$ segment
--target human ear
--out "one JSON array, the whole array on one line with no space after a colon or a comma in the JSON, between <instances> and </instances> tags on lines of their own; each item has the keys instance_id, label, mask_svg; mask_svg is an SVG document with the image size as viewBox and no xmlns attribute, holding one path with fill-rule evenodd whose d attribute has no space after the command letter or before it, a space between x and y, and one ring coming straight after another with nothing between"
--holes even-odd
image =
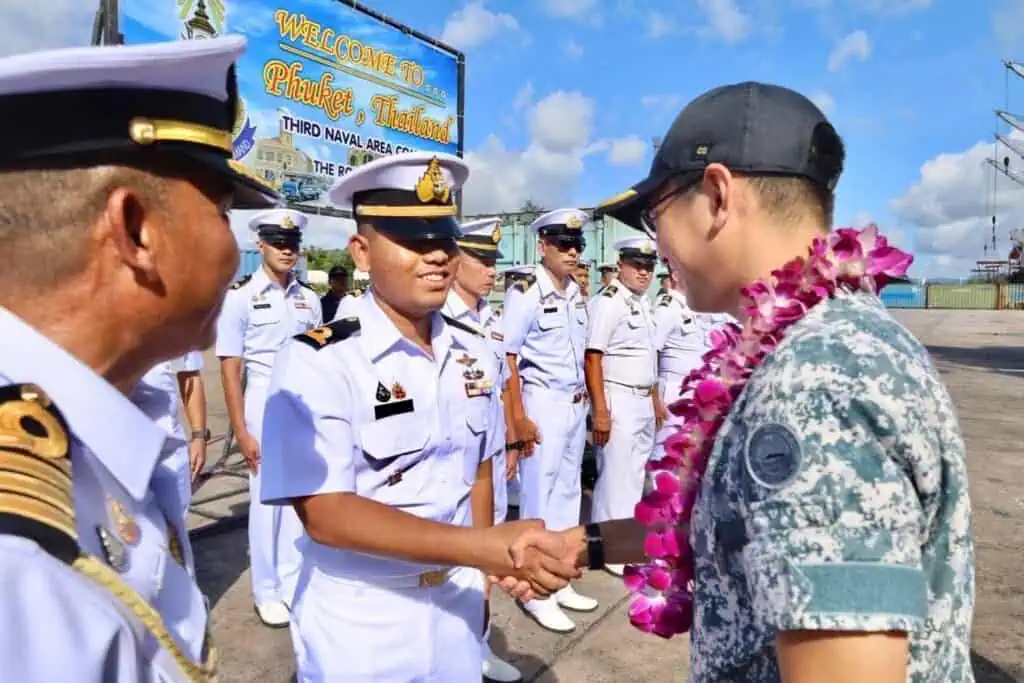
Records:
<instances>
[{"instance_id":1,"label":"human ear","mask_svg":"<svg viewBox=\"0 0 1024 683\"><path fill-rule=\"evenodd\" d=\"M156 252L167 226L161 211L154 201L148 201L136 190L128 186L121 186L113 189L108 196L101 216L102 230L124 265L132 269L143 282L153 283L159 281Z\"/></svg>"},{"instance_id":2,"label":"human ear","mask_svg":"<svg viewBox=\"0 0 1024 683\"><path fill-rule=\"evenodd\" d=\"M369 249L369 240L367 236L360 233L356 233L350 237L348 244L348 249L350 254L357 269L367 273L371 272Z\"/></svg>"}]
</instances>

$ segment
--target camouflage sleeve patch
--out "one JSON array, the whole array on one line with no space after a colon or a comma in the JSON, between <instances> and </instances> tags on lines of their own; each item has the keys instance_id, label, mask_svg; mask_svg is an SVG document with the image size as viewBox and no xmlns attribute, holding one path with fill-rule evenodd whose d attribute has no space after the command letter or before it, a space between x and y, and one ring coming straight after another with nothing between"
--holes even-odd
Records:
<instances>
[{"instance_id":1,"label":"camouflage sleeve patch","mask_svg":"<svg viewBox=\"0 0 1024 683\"><path fill-rule=\"evenodd\" d=\"M884 442L892 438L892 423L877 404L824 389L774 395L760 417L746 421L746 440L742 443L740 487L748 512L749 542L744 555L754 610L765 622L781 630L839 629L844 630L912 630L926 617L926 590L918 530L924 522L912 480L886 453Z\"/></svg>"}]
</instances>

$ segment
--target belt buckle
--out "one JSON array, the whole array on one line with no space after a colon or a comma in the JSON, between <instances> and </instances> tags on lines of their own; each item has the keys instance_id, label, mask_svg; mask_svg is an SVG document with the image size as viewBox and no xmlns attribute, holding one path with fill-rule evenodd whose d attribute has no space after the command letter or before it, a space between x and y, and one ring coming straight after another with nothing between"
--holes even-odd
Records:
<instances>
[{"instance_id":1,"label":"belt buckle","mask_svg":"<svg viewBox=\"0 0 1024 683\"><path fill-rule=\"evenodd\" d=\"M419 588L432 588L442 585L448 578L448 569L440 569L421 574L419 577Z\"/></svg>"}]
</instances>

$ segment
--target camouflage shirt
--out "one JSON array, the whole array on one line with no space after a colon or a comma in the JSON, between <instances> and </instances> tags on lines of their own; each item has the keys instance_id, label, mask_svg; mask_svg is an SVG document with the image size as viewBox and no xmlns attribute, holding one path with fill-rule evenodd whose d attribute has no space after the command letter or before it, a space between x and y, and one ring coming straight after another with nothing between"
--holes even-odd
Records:
<instances>
[{"instance_id":1,"label":"camouflage shirt","mask_svg":"<svg viewBox=\"0 0 1024 683\"><path fill-rule=\"evenodd\" d=\"M974 595L974 549L964 447L954 406L924 347L886 311L877 298L860 292L821 303L790 329L782 345L756 370L718 435L693 520L691 538L696 554L696 609L692 640L692 682L768 683L781 680L774 648L775 634L785 630L902 631L910 633L909 683L960 683L973 681L969 652Z\"/></svg>"}]
</instances>

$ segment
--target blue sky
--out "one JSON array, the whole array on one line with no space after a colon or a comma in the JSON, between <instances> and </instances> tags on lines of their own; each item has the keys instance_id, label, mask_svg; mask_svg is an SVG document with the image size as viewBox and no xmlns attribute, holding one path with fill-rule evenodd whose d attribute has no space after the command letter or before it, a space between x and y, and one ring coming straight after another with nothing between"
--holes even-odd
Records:
<instances>
[{"instance_id":1,"label":"blue sky","mask_svg":"<svg viewBox=\"0 0 1024 683\"><path fill-rule=\"evenodd\" d=\"M466 151L473 173L465 192L468 211L485 212L513 209L529 198L544 205L592 205L643 175L650 160L650 137L662 134L681 106L706 88L753 78L791 86L811 96L825 109L847 141L848 165L839 187L838 218L842 225L874 220L917 257L915 275L964 275L991 239L992 176L984 166L998 122L992 109L1005 107L1024 116L1024 79L1006 75L1001 59L1024 58L1024 1L1020 0L764 0L437 0L426 4L404 0L374 0L369 6L465 50L467 57ZM89 8L71 0L47 0L41 9L0 8L0 26L9 29L2 49L7 52L87 42ZM1024 189L1005 179L998 181L996 255L1006 256L1011 229L1024 226ZM1000 150L998 157L1011 156L1011 169L1024 170L1024 159ZM173 0L124 0L149 5L173 4Z\"/></svg>"}]
</instances>

